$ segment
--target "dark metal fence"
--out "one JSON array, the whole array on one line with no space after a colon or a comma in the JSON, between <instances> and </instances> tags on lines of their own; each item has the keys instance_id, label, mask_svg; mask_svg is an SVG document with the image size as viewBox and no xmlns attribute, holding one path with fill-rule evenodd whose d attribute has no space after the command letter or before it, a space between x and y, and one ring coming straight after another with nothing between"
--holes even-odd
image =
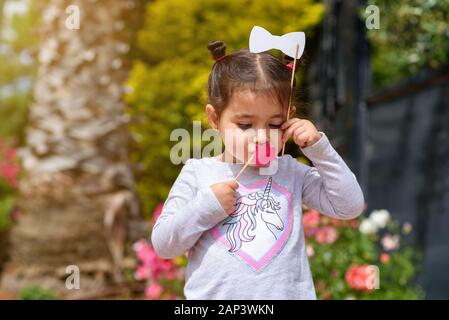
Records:
<instances>
[{"instance_id":1,"label":"dark metal fence","mask_svg":"<svg viewBox=\"0 0 449 320\"><path fill-rule=\"evenodd\" d=\"M386 208L402 222L409 221L414 226L413 239L422 251L423 255L422 271L419 280L426 290L428 298L449 298L449 126L449 65L436 70L424 71L417 76L406 80L367 99L368 107L368 123L367 142L365 146L368 168L368 182L366 192L369 209Z\"/></svg>"}]
</instances>

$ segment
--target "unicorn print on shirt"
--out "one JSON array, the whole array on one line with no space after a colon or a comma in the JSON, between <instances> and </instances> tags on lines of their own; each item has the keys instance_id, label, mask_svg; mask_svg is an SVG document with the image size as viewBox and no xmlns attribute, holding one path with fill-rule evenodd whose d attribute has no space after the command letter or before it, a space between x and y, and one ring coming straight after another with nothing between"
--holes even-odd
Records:
<instances>
[{"instance_id":1,"label":"unicorn print on shirt","mask_svg":"<svg viewBox=\"0 0 449 320\"><path fill-rule=\"evenodd\" d=\"M265 240L260 238L264 237L278 239L277 231L284 229L284 224L277 212L280 210L280 206L270 193L272 180L271 176L266 186L264 192L257 191L241 197L237 199L237 209L222 223L228 226L226 234L228 240L231 244L230 252L234 252L240 249L243 242L251 242L255 240L256 234L259 241Z\"/></svg>"},{"instance_id":2,"label":"unicorn print on shirt","mask_svg":"<svg viewBox=\"0 0 449 320\"><path fill-rule=\"evenodd\" d=\"M238 190L242 195L237 199L235 211L227 218L215 226L212 230L212 232L216 239L226 247L230 253L237 255L256 269L260 269L272 259L280 250L287 239L290 233L292 225L292 212L291 195L288 191L274 183L272 177L267 178L269 179L264 179L252 186L246 187L241 184Z\"/></svg>"}]
</instances>

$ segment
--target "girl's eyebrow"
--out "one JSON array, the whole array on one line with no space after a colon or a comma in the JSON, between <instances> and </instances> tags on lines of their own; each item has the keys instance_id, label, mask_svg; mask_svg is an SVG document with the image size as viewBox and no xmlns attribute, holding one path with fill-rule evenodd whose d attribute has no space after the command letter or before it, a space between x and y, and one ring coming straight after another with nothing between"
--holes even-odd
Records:
<instances>
[{"instance_id":1,"label":"girl's eyebrow","mask_svg":"<svg viewBox=\"0 0 449 320\"><path fill-rule=\"evenodd\" d=\"M237 113L233 116L236 118L245 118L245 117L249 118L253 117L253 115L248 113Z\"/></svg>"},{"instance_id":2,"label":"girl's eyebrow","mask_svg":"<svg viewBox=\"0 0 449 320\"><path fill-rule=\"evenodd\" d=\"M237 113L233 116L236 118L250 118L255 117L251 114L247 113ZM272 118L281 118L284 116L281 114L276 114L272 116L270 117Z\"/></svg>"}]
</instances>

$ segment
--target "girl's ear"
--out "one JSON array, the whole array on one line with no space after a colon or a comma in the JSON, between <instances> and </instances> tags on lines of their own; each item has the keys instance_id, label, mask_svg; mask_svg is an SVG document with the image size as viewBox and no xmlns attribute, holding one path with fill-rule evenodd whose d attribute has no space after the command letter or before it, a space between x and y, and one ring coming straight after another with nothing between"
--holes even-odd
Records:
<instances>
[{"instance_id":1,"label":"girl's ear","mask_svg":"<svg viewBox=\"0 0 449 320\"><path fill-rule=\"evenodd\" d=\"M219 118L216 112L214 107L210 104L207 104L205 108L205 110L208 120L210 126L214 129L218 129L218 126Z\"/></svg>"}]
</instances>

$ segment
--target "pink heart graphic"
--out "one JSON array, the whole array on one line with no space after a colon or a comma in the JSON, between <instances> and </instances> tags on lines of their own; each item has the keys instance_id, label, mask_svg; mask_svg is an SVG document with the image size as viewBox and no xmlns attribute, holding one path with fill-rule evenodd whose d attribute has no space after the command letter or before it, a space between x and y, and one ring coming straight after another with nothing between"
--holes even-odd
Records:
<instances>
[{"instance_id":1,"label":"pink heart graphic","mask_svg":"<svg viewBox=\"0 0 449 320\"><path fill-rule=\"evenodd\" d=\"M271 176L270 178L262 180L251 186L246 187L240 183L238 191L240 195L236 202L237 202L236 210L227 218L216 225L211 231L216 240L221 244L230 252L237 255L254 268L258 270L265 266L282 248L291 233L293 216L292 209L292 200L290 192L274 183Z\"/></svg>"}]
</instances>

